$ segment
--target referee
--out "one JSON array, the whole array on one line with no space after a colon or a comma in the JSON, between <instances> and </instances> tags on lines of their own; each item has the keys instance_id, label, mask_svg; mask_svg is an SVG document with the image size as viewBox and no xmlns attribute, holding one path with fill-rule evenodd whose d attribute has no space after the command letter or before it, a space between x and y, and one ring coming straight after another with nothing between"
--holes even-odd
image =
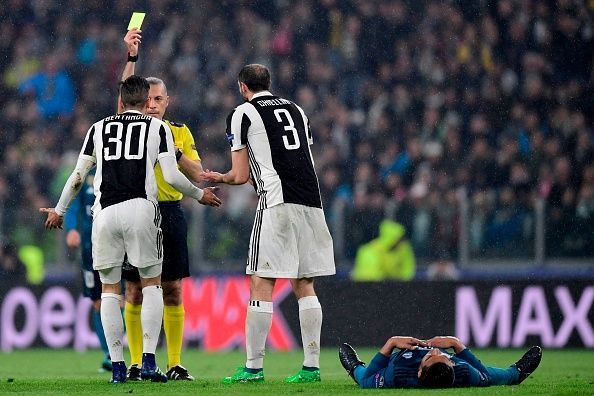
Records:
<instances>
[{"instance_id":1,"label":"referee","mask_svg":"<svg viewBox=\"0 0 594 396\"><path fill-rule=\"evenodd\" d=\"M190 276L187 241L187 224L180 203L183 195L164 180L160 166L156 165L155 169L158 191L158 201L162 217L161 226L163 233L163 245L164 251L162 279L164 306L163 325L166 338L168 361L166 376L171 380L184 380L191 381L195 379L181 363L181 358L185 313L182 301L182 279ZM202 167L192 134L186 125L164 120L164 115L169 103L165 82L152 76L146 79L150 85L148 106L146 114L164 121L171 129L176 148L176 157L178 165L187 177L194 182L200 182L199 176L202 171ZM142 329L140 319L140 312L143 298L140 287L138 272L133 267L125 266L130 270L123 273L123 277L126 281L126 290L125 321L131 360L128 376L128 380L140 380L140 364L142 360ZM141 30L134 29L127 32L124 40L128 49L128 61L123 72L122 80L134 74L141 36Z\"/></svg>"}]
</instances>

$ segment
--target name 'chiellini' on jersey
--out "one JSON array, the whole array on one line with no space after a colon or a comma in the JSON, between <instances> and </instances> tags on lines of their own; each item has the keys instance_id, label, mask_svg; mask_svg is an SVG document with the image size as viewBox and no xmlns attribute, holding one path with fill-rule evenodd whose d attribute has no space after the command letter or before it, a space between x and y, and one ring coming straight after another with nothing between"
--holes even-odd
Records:
<instances>
[{"instance_id":1,"label":"name 'chiellini' on jersey","mask_svg":"<svg viewBox=\"0 0 594 396\"><path fill-rule=\"evenodd\" d=\"M302 109L292 101L275 96L267 91L256 93L250 101L242 104L232 111L227 118L227 138L233 152L247 147L250 167L250 174L259 198L258 209L265 209L283 203L290 203L322 208L318 181L310 148L313 142L308 119Z\"/></svg>"}]
</instances>

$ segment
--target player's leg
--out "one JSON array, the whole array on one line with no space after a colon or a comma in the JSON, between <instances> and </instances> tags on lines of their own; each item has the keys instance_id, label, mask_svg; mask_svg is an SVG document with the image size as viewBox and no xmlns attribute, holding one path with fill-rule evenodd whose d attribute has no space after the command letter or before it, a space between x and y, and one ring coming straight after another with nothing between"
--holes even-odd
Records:
<instances>
[{"instance_id":1,"label":"player's leg","mask_svg":"<svg viewBox=\"0 0 594 396\"><path fill-rule=\"evenodd\" d=\"M96 213L93 220L92 233L92 256L94 269L99 271L99 275L102 286L101 301L101 321L113 367L112 376L112 382L119 383L126 381L126 366L124 361L122 341L124 329L122 314L120 309L121 303L121 263L125 252L124 243L119 232L119 228L114 220L117 216L117 207L121 204L117 204L101 210Z\"/></svg>"},{"instance_id":2,"label":"player's leg","mask_svg":"<svg viewBox=\"0 0 594 396\"><path fill-rule=\"evenodd\" d=\"M82 260L81 265L83 284L83 295L91 299L93 303L93 308L91 312L91 317L94 329L99 341L103 354L100 370L112 371L112 364L102 324L100 311L102 287L98 271L93 270L92 249L91 240L83 241L82 250Z\"/></svg>"},{"instance_id":3,"label":"player's leg","mask_svg":"<svg viewBox=\"0 0 594 396\"><path fill-rule=\"evenodd\" d=\"M142 350L143 346L142 335L141 310L142 306L142 289L138 269L130 265L126 257L123 267L122 276L125 281L125 299L124 316L128 346L130 354L130 365L128 371L128 380L137 381L141 380L140 369L142 362Z\"/></svg>"},{"instance_id":4,"label":"player's leg","mask_svg":"<svg viewBox=\"0 0 594 396\"><path fill-rule=\"evenodd\" d=\"M164 309L163 326L166 338L168 359L168 368L167 375L170 380L184 380L193 381L194 377L190 374L186 368L181 365L181 352L183 345L185 310L182 301L182 281L179 279L174 281L166 281L162 282L164 297Z\"/></svg>"},{"instance_id":5,"label":"player's leg","mask_svg":"<svg viewBox=\"0 0 594 396\"><path fill-rule=\"evenodd\" d=\"M387 358L379 353L373 358L368 367L360 359L357 353L353 347L347 343L343 343L339 348L339 359L343 367L354 381L362 388L381 388L385 387L387 383L393 382L391 378L386 379L387 365ZM393 371L387 374L393 376Z\"/></svg>"},{"instance_id":6,"label":"player's leg","mask_svg":"<svg viewBox=\"0 0 594 396\"><path fill-rule=\"evenodd\" d=\"M160 212L158 206L154 203L145 199L135 199L124 202L118 216L122 224L122 231L126 253L130 264L138 269L142 288L142 303L141 314L143 349L141 375L142 379L149 379L155 382L166 382L167 378L156 365L155 353L160 334L163 317L163 292L161 286L162 256L162 235L160 227Z\"/></svg>"},{"instance_id":7,"label":"player's leg","mask_svg":"<svg viewBox=\"0 0 594 396\"><path fill-rule=\"evenodd\" d=\"M101 320L113 366L112 379L112 383L121 383L126 381L126 366L124 361L122 340L124 331L124 324L120 308L121 298L121 290L120 286L121 272L121 267L113 267L99 270L102 284L101 305Z\"/></svg>"},{"instance_id":8,"label":"player's leg","mask_svg":"<svg viewBox=\"0 0 594 396\"><path fill-rule=\"evenodd\" d=\"M319 368L320 352L320 342L322 323L322 308L315 293L313 279L305 278L291 280L294 293L298 301L299 309L299 317L304 355L304 359L302 369L296 374L285 379L285 381L290 383L301 382L316 382L320 381L320 372Z\"/></svg>"},{"instance_id":9,"label":"player's leg","mask_svg":"<svg viewBox=\"0 0 594 396\"><path fill-rule=\"evenodd\" d=\"M263 364L266 340L271 327L273 310L272 295L275 279L269 278L262 278L256 275L252 275L250 283L250 300L247 309L245 330L246 346L246 362L244 368L239 368L235 374L223 379L223 383L250 382L258 382L264 380Z\"/></svg>"},{"instance_id":10,"label":"player's leg","mask_svg":"<svg viewBox=\"0 0 594 396\"><path fill-rule=\"evenodd\" d=\"M297 278L297 247L294 235L291 231L290 219L283 204L257 211L250 239L246 274L251 275L250 294L250 300L247 308L246 323L246 345L247 359L245 367L239 369L234 375L223 379L223 383L260 381L264 380L263 369L263 361L266 339L271 326L273 312L272 293L276 278Z\"/></svg>"},{"instance_id":11,"label":"player's leg","mask_svg":"<svg viewBox=\"0 0 594 396\"><path fill-rule=\"evenodd\" d=\"M297 205L287 204L287 210L293 223L296 234L298 265L297 279L292 280L293 291L298 300L300 325L304 354L304 359L302 368L297 374L285 379L286 382L299 383L320 381L319 359L322 322L322 308L314 289L314 277L335 274L335 268L332 241L322 209Z\"/></svg>"},{"instance_id":12,"label":"player's leg","mask_svg":"<svg viewBox=\"0 0 594 396\"><path fill-rule=\"evenodd\" d=\"M154 382L167 382L167 376L157 367L155 354L160 334L163 317L163 294L160 282L161 265L157 264L149 267L139 268L139 273L141 277L143 299L141 313L143 348L141 374L142 379L149 379Z\"/></svg>"},{"instance_id":13,"label":"player's leg","mask_svg":"<svg viewBox=\"0 0 594 396\"><path fill-rule=\"evenodd\" d=\"M347 343L343 343L339 348L339 359L343 367L349 375L357 384L361 384L367 376L367 369L364 362L360 360L359 356L355 350L351 345ZM370 376L374 374L374 370L373 368L369 370Z\"/></svg>"},{"instance_id":14,"label":"player's leg","mask_svg":"<svg viewBox=\"0 0 594 396\"><path fill-rule=\"evenodd\" d=\"M183 341L183 330L185 311L181 299L181 279L173 281L162 281L164 305L164 319L163 324L166 337L168 357L168 368L172 368L181 364L181 352Z\"/></svg>"},{"instance_id":15,"label":"player's leg","mask_svg":"<svg viewBox=\"0 0 594 396\"><path fill-rule=\"evenodd\" d=\"M538 346L533 346L515 363L509 367L505 368L487 367L487 376L489 385L507 385L518 384L524 381L528 376L534 372L539 365L542 358L542 349Z\"/></svg>"},{"instance_id":16,"label":"player's leg","mask_svg":"<svg viewBox=\"0 0 594 396\"><path fill-rule=\"evenodd\" d=\"M489 385L512 385L518 383L519 373L517 369L513 366L506 368L486 367L487 371L487 380Z\"/></svg>"},{"instance_id":17,"label":"player's leg","mask_svg":"<svg viewBox=\"0 0 594 396\"><path fill-rule=\"evenodd\" d=\"M383 368L379 370L371 370L361 364L354 369L353 378L359 385L362 388L380 388L384 387L385 381L385 376L387 369Z\"/></svg>"},{"instance_id":18,"label":"player's leg","mask_svg":"<svg viewBox=\"0 0 594 396\"><path fill-rule=\"evenodd\" d=\"M250 294L250 302L248 305L246 319L246 352L247 356L246 363L246 368L254 370L262 369L265 352L265 344L271 326L273 309L272 294L276 279L264 278L254 275L251 277Z\"/></svg>"},{"instance_id":19,"label":"player's leg","mask_svg":"<svg viewBox=\"0 0 594 396\"><path fill-rule=\"evenodd\" d=\"M103 327L101 320L101 312L100 314L101 300L99 296L99 299L93 301L93 307L91 315L94 329L99 341L101 349L102 349L104 356L102 361L100 370L112 371L112 363Z\"/></svg>"},{"instance_id":20,"label":"player's leg","mask_svg":"<svg viewBox=\"0 0 594 396\"><path fill-rule=\"evenodd\" d=\"M163 267L162 280L164 307L163 326L166 338L168 360L167 373L168 378L172 380L194 380L194 378L181 363L181 354L183 343L185 312L182 300L182 279L190 276L187 240L187 224L179 202L163 202L158 205L162 214L161 227L163 234Z\"/></svg>"},{"instance_id":21,"label":"player's leg","mask_svg":"<svg viewBox=\"0 0 594 396\"><path fill-rule=\"evenodd\" d=\"M125 285L125 301L124 316L126 328L126 333L130 355L130 365L128 371L128 379L134 381L140 380L140 368L142 361L142 350L143 346L142 333L141 313L142 303L142 288L139 281L134 281L126 280ZM134 270L137 275L137 269Z\"/></svg>"}]
</instances>

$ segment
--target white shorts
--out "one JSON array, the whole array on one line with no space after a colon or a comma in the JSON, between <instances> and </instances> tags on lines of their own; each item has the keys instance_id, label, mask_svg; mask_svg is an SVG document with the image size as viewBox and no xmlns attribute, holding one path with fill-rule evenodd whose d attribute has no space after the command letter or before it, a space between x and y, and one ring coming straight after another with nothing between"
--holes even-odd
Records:
<instances>
[{"instance_id":1,"label":"white shorts","mask_svg":"<svg viewBox=\"0 0 594 396\"><path fill-rule=\"evenodd\" d=\"M286 278L293 279L308 278L335 274L335 266L332 239L328 229L322 209L300 205L284 203L265 209L257 211L250 241L246 274L269 278Z\"/></svg>"},{"instance_id":2,"label":"white shorts","mask_svg":"<svg viewBox=\"0 0 594 396\"><path fill-rule=\"evenodd\" d=\"M120 266L123 262L125 253L127 254L129 263L135 267L142 268L161 264L163 259L162 236L160 225L161 218L158 205L146 199L136 198L112 205L95 213L94 214L92 230L92 243L93 269L98 270Z\"/></svg>"},{"instance_id":3,"label":"white shorts","mask_svg":"<svg viewBox=\"0 0 594 396\"><path fill-rule=\"evenodd\" d=\"M116 267L106 268L98 271L100 279L102 284L116 284L120 282L122 277L122 267ZM152 266L141 268L138 269L140 278L154 278L162 274L162 264L157 264Z\"/></svg>"}]
</instances>

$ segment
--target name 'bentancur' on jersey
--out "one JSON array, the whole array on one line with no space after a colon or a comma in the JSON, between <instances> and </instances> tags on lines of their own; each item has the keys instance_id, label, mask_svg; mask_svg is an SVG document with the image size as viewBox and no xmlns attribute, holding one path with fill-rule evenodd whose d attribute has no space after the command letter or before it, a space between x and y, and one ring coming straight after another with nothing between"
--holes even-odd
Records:
<instances>
[{"instance_id":1,"label":"name 'bentancur' on jersey","mask_svg":"<svg viewBox=\"0 0 594 396\"><path fill-rule=\"evenodd\" d=\"M93 124L88 131L74 171L71 175L56 207L56 211L60 216L65 212L72 198L79 190L81 182L92 167L97 166L94 187L96 198L93 208L94 212L114 204L135 198L144 198L157 203L157 189L154 172L154 165L159 161L166 181L182 193L200 201L203 196L203 190L193 185L178 169L175 157L175 150L171 130L167 124L156 118L144 115L137 110L129 110L121 114L109 116Z\"/></svg>"}]
</instances>

